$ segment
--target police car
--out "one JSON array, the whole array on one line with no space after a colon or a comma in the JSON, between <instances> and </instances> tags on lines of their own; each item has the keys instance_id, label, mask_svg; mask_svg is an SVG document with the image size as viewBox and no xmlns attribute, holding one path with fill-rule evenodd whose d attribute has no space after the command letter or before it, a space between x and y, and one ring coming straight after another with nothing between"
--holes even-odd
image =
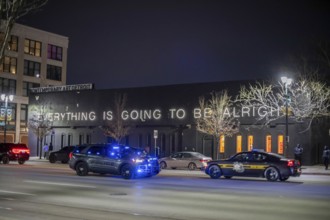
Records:
<instances>
[{"instance_id":1,"label":"police car","mask_svg":"<svg viewBox=\"0 0 330 220\"><path fill-rule=\"evenodd\" d=\"M280 155L273 153L269 153L258 150L251 150L253 151L241 152L236 154L228 159L210 161L205 169L205 173L215 180L223 176L226 178L230 178L234 176L253 177L261 177L265 178L269 181L286 181L290 177L296 177L300 176L301 172L301 168L300 164L298 160L290 159L284 157Z\"/></svg>"},{"instance_id":2,"label":"police car","mask_svg":"<svg viewBox=\"0 0 330 220\"><path fill-rule=\"evenodd\" d=\"M136 177L140 177L144 176L149 177L156 175L160 172L159 164L157 159L144 154L141 149L121 145L101 144L90 144L92 145L87 145L80 149L74 151L70 154L70 158L69 165L71 169L75 170L77 175L82 176L86 176L90 172L102 174L111 174L120 175L126 179L130 179Z\"/></svg>"}]
</instances>

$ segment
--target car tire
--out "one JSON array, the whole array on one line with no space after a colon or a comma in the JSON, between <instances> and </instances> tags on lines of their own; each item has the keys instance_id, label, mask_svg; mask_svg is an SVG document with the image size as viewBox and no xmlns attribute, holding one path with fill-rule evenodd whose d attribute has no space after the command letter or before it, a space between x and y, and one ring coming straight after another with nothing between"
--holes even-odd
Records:
<instances>
[{"instance_id":1,"label":"car tire","mask_svg":"<svg viewBox=\"0 0 330 220\"><path fill-rule=\"evenodd\" d=\"M25 159L21 158L19 160L18 158L18 162L21 166L22 165L25 163Z\"/></svg>"},{"instance_id":2,"label":"car tire","mask_svg":"<svg viewBox=\"0 0 330 220\"><path fill-rule=\"evenodd\" d=\"M63 160L62 159L61 163L64 164L68 163L69 160L65 160L67 159Z\"/></svg>"},{"instance_id":3,"label":"car tire","mask_svg":"<svg viewBox=\"0 0 330 220\"><path fill-rule=\"evenodd\" d=\"M264 175L268 181L277 181L279 178L279 174L278 170L274 167L269 167L265 170Z\"/></svg>"},{"instance_id":4,"label":"car tire","mask_svg":"<svg viewBox=\"0 0 330 220\"><path fill-rule=\"evenodd\" d=\"M56 156L52 154L52 155L49 156L49 162L51 163L55 163L56 161Z\"/></svg>"},{"instance_id":5,"label":"car tire","mask_svg":"<svg viewBox=\"0 0 330 220\"><path fill-rule=\"evenodd\" d=\"M132 179L134 176L134 172L132 167L128 164L124 165L121 169L121 176L125 179Z\"/></svg>"},{"instance_id":6,"label":"car tire","mask_svg":"<svg viewBox=\"0 0 330 220\"><path fill-rule=\"evenodd\" d=\"M209 176L213 179L219 179L221 177L222 173L221 168L217 165L211 165L209 168Z\"/></svg>"},{"instance_id":7,"label":"car tire","mask_svg":"<svg viewBox=\"0 0 330 220\"><path fill-rule=\"evenodd\" d=\"M10 159L9 158L7 155L4 155L2 158L2 163L5 164L9 164Z\"/></svg>"},{"instance_id":8,"label":"car tire","mask_svg":"<svg viewBox=\"0 0 330 220\"><path fill-rule=\"evenodd\" d=\"M88 165L84 162L80 162L76 165L75 169L78 176L84 176L88 175Z\"/></svg>"},{"instance_id":9,"label":"car tire","mask_svg":"<svg viewBox=\"0 0 330 220\"><path fill-rule=\"evenodd\" d=\"M285 181L289 179L289 177L280 177L280 181Z\"/></svg>"},{"instance_id":10,"label":"car tire","mask_svg":"<svg viewBox=\"0 0 330 220\"><path fill-rule=\"evenodd\" d=\"M160 161L160 165L161 169L166 169L167 167L167 166L166 162L162 161L161 163Z\"/></svg>"},{"instance_id":11,"label":"car tire","mask_svg":"<svg viewBox=\"0 0 330 220\"><path fill-rule=\"evenodd\" d=\"M188 168L190 170L195 170L197 167L195 163L189 163Z\"/></svg>"}]
</instances>

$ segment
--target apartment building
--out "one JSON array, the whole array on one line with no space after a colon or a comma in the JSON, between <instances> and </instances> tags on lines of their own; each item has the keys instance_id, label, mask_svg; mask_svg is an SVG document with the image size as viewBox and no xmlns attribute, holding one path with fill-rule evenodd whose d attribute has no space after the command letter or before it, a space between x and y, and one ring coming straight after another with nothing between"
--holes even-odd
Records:
<instances>
[{"instance_id":1,"label":"apartment building","mask_svg":"<svg viewBox=\"0 0 330 220\"><path fill-rule=\"evenodd\" d=\"M1 112L0 117L0 142L19 142L28 144L28 109L30 89L35 87L58 86L65 85L67 76L67 54L69 41L67 37L19 24L15 24L11 33L7 49L3 61L0 65L0 95L2 95L2 99L0 99Z\"/></svg>"}]
</instances>

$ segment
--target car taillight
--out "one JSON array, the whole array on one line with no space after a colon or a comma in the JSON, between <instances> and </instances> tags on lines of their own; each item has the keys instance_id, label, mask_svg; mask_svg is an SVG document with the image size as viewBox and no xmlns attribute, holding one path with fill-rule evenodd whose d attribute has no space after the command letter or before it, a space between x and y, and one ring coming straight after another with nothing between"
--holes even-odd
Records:
<instances>
[{"instance_id":1,"label":"car taillight","mask_svg":"<svg viewBox=\"0 0 330 220\"><path fill-rule=\"evenodd\" d=\"M13 148L12 151L14 154L25 153L30 154L30 150L28 149Z\"/></svg>"},{"instance_id":2,"label":"car taillight","mask_svg":"<svg viewBox=\"0 0 330 220\"><path fill-rule=\"evenodd\" d=\"M291 167L294 166L294 160L289 160L287 166Z\"/></svg>"},{"instance_id":3,"label":"car taillight","mask_svg":"<svg viewBox=\"0 0 330 220\"><path fill-rule=\"evenodd\" d=\"M71 159L73 155L73 152L70 152L69 155L69 159Z\"/></svg>"}]
</instances>

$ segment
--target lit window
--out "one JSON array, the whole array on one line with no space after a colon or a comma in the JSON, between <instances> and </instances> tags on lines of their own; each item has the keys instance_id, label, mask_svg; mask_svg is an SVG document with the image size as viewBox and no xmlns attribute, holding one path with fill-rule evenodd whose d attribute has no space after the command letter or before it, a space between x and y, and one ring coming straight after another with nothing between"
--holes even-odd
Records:
<instances>
[{"instance_id":1,"label":"lit window","mask_svg":"<svg viewBox=\"0 0 330 220\"><path fill-rule=\"evenodd\" d=\"M237 153L242 152L242 136L241 135L237 135L236 138L236 151Z\"/></svg>"},{"instance_id":2,"label":"lit window","mask_svg":"<svg viewBox=\"0 0 330 220\"><path fill-rule=\"evenodd\" d=\"M18 37L13 35L12 35L9 40L8 43L8 49L12 51L18 51Z\"/></svg>"},{"instance_id":3,"label":"lit window","mask_svg":"<svg viewBox=\"0 0 330 220\"><path fill-rule=\"evenodd\" d=\"M13 57L4 56L3 61L1 65L0 66L0 70L3 72L11 73L12 74L16 74L17 68L17 58Z\"/></svg>"},{"instance_id":4,"label":"lit window","mask_svg":"<svg viewBox=\"0 0 330 220\"><path fill-rule=\"evenodd\" d=\"M62 47L57 46L49 44L48 45L48 51L47 58L50 59L62 61L62 51L63 51Z\"/></svg>"},{"instance_id":5,"label":"lit window","mask_svg":"<svg viewBox=\"0 0 330 220\"><path fill-rule=\"evenodd\" d=\"M272 139L271 135L267 135L266 138L266 152L271 152L272 150L272 146L271 145Z\"/></svg>"},{"instance_id":6,"label":"lit window","mask_svg":"<svg viewBox=\"0 0 330 220\"><path fill-rule=\"evenodd\" d=\"M283 154L284 139L284 135L278 135L278 154Z\"/></svg>"},{"instance_id":7,"label":"lit window","mask_svg":"<svg viewBox=\"0 0 330 220\"><path fill-rule=\"evenodd\" d=\"M35 56L41 57L41 44L42 46L41 42L28 39L25 39L24 46L24 51L27 55L28 54Z\"/></svg>"},{"instance_id":8,"label":"lit window","mask_svg":"<svg viewBox=\"0 0 330 220\"><path fill-rule=\"evenodd\" d=\"M248 135L248 143L247 147L248 151L251 151L253 147L253 135Z\"/></svg>"},{"instance_id":9,"label":"lit window","mask_svg":"<svg viewBox=\"0 0 330 220\"><path fill-rule=\"evenodd\" d=\"M225 136L223 135L220 136L219 145L219 151L220 153L224 153L225 151Z\"/></svg>"}]
</instances>

